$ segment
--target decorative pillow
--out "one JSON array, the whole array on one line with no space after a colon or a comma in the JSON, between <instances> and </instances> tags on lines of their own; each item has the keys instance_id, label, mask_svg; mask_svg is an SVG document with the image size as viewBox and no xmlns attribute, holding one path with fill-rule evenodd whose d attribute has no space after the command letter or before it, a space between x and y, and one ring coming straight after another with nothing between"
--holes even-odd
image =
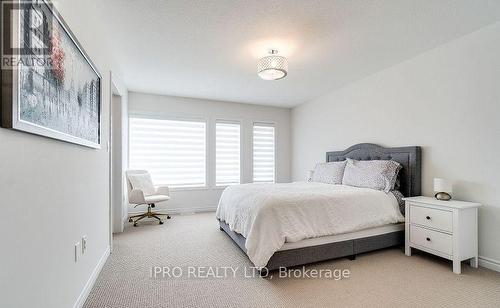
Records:
<instances>
[{"instance_id":1,"label":"decorative pillow","mask_svg":"<svg viewBox=\"0 0 500 308\"><path fill-rule=\"evenodd\" d=\"M346 164L345 160L340 162L318 163L315 168L312 178L312 182L320 182L330 184L342 184L342 180Z\"/></svg>"},{"instance_id":2,"label":"decorative pillow","mask_svg":"<svg viewBox=\"0 0 500 308\"><path fill-rule=\"evenodd\" d=\"M147 196L155 194L155 188L150 175L149 173L145 173L141 174L129 174L128 177L130 181L131 185L133 189L141 190Z\"/></svg>"},{"instance_id":3,"label":"decorative pillow","mask_svg":"<svg viewBox=\"0 0 500 308\"><path fill-rule=\"evenodd\" d=\"M390 160L376 160L360 161L351 159L347 159L347 162L342 180L342 184L345 185L368 188L385 191L387 193L394 189L395 183L397 179L398 173L402 166L397 162Z\"/></svg>"},{"instance_id":4,"label":"decorative pillow","mask_svg":"<svg viewBox=\"0 0 500 308\"><path fill-rule=\"evenodd\" d=\"M396 179L394 187L394 190L398 190L399 191L401 187L400 176L399 172L397 178L398 179Z\"/></svg>"},{"instance_id":5,"label":"decorative pillow","mask_svg":"<svg viewBox=\"0 0 500 308\"><path fill-rule=\"evenodd\" d=\"M403 200L404 196L399 190L392 190L391 192L394 196L396 199L398 203L399 208L402 215L405 216L405 201Z\"/></svg>"}]
</instances>

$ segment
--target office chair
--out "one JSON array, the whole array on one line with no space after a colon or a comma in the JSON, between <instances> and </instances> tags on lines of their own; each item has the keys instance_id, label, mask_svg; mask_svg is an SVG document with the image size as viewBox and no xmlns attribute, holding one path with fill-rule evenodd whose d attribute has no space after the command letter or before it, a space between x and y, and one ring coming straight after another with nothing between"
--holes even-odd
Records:
<instances>
[{"instance_id":1,"label":"office chair","mask_svg":"<svg viewBox=\"0 0 500 308\"><path fill-rule=\"evenodd\" d=\"M154 218L158 220L159 224L163 224L163 220L159 217L166 215L167 219L172 218L168 215L151 211L155 207L155 203L166 201L170 199L169 194L169 188L166 186L161 186L155 187L148 171L144 170L126 170L129 204L135 204L134 208L138 206L138 205L147 204L148 206L147 212L129 217L129 222L133 222L133 226L137 227L137 222L145 218Z\"/></svg>"}]
</instances>

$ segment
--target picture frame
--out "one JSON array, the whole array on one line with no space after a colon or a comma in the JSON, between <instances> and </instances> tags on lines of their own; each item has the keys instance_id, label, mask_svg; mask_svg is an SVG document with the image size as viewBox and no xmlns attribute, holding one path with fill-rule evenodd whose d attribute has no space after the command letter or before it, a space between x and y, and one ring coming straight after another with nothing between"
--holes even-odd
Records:
<instances>
[{"instance_id":1,"label":"picture frame","mask_svg":"<svg viewBox=\"0 0 500 308\"><path fill-rule=\"evenodd\" d=\"M12 129L97 149L101 149L102 85L102 76L62 17L50 1L43 0L33 1L20 1L2 1L2 56L1 79L2 88L1 103L1 127Z\"/></svg>"}]
</instances>

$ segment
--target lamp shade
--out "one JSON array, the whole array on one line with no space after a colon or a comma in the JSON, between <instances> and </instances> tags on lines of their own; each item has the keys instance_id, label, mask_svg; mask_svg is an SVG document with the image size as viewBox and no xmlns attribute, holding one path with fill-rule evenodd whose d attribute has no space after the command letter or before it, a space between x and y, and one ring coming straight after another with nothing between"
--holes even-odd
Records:
<instances>
[{"instance_id":1,"label":"lamp shade","mask_svg":"<svg viewBox=\"0 0 500 308\"><path fill-rule=\"evenodd\" d=\"M311 180L312 182L312 178L314 174L314 170L308 170L307 173L306 177L306 181L310 182Z\"/></svg>"},{"instance_id":2,"label":"lamp shade","mask_svg":"<svg viewBox=\"0 0 500 308\"><path fill-rule=\"evenodd\" d=\"M276 50L269 50L270 55L265 57L261 58L258 63L258 74L262 79L267 80L276 80L284 78L287 74L288 68L288 62L286 58L282 56L278 56Z\"/></svg>"},{"instance_id":3,"label":"lamp shade","mask_svg":"<svg viewBox=\"0 0 500 308\"><path fill-rule=\"evenodd\" d=\"M434 178L434 192L439 192L452 193L452 185L451 181L445 179L439 178Z\"/></svg>"}]
</instances>

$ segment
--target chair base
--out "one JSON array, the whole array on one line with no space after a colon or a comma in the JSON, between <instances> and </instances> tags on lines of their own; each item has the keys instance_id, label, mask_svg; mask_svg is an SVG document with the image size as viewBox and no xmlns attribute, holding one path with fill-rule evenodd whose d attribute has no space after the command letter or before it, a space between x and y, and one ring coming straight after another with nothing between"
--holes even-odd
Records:
<instances>
[{"instance_id":1,"label":"chair base","mask_svg":"<svg viewBox=\"0 0 500 308\"><path fill-rule=\"evenodd\" d=\"M146 213L130 216L128 222L133 222L133 226L135 227L137 226L137 222L145 218L154 218L158 220L160 225L163 224L163 220L159 217L162 216L166 216L167 220L172 218L167 214L163 214L155 212L152 211L152 207L156 207L155 206L154 204L148 204L148 210ZM135 220L133 219L136 218Z\"/></svg>"}]
</instances>

